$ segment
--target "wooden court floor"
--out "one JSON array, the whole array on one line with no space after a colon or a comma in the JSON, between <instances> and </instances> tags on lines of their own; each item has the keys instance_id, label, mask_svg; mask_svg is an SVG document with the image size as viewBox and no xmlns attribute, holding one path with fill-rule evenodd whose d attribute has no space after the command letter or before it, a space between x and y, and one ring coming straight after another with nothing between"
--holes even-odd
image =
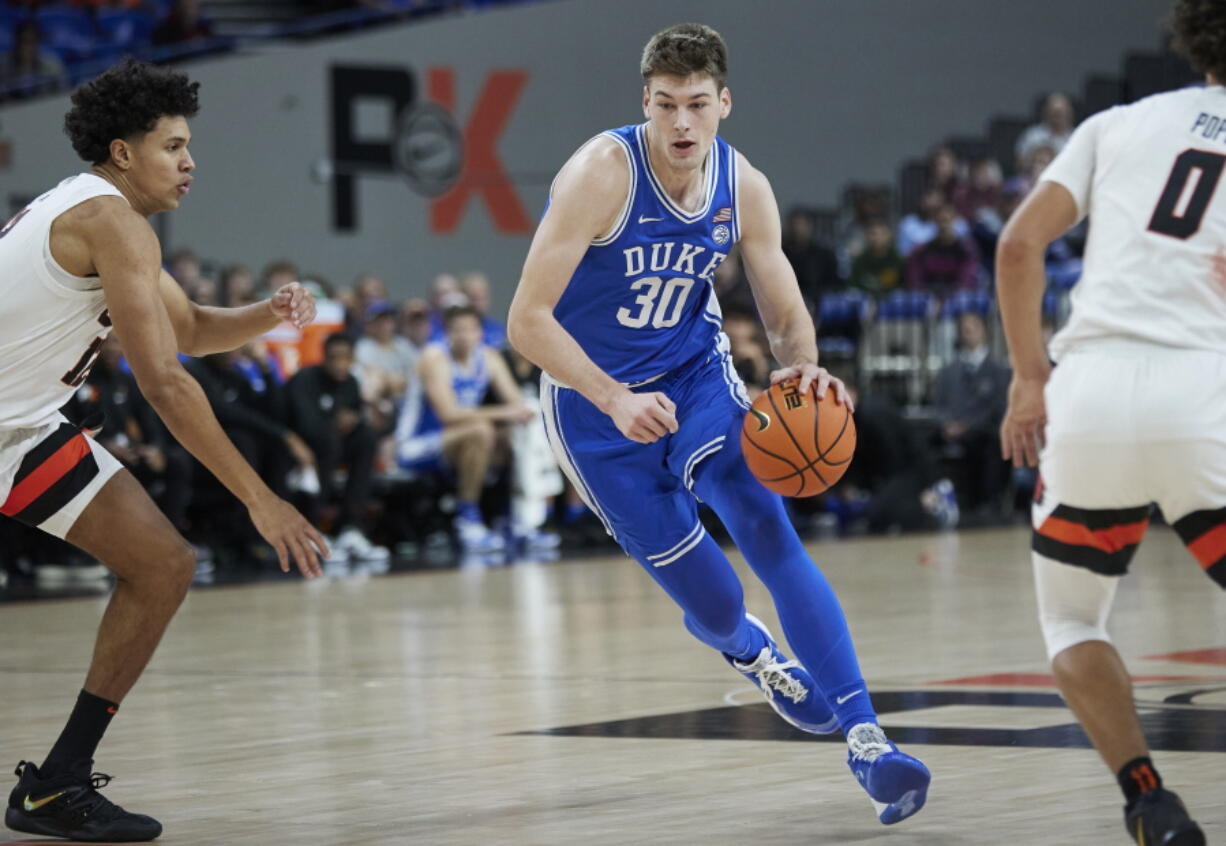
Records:
<instances>
[{"instance_id":1,"label":"wooden court floor","mask_svg":"<svg viewBox=\"0 0 1226 846\"><path fill-rule=\"evenodd\" d=\"M125 807L159 816L167 829L160 842L177 846L380 846L384 844L918 844L1125 844L1118 791L1051 688L1034 613L1025 531L1007 530L820 543L812 551L840 592L886 729L935 772L929 804L920 815L895 827L882 827L846 768L844 746L793 732L716 656L684 633L677 610L630 560L618 557L389 576L363 581L270 584L194 591L103 744L96 767L117 776L107 794ZM1226 597L1206 579L1168 530L1153 530L1119 593L1112 631L1130 663L1163 776L1186 799L1215 845L1226 841ZM0 763L44 755L79 689L102 603L95 599L0 606ZM774 623L768 596L749 576L746 595L750 609ZM8 831L0 844L38 842Z\"/></svg>"}]
</instances>

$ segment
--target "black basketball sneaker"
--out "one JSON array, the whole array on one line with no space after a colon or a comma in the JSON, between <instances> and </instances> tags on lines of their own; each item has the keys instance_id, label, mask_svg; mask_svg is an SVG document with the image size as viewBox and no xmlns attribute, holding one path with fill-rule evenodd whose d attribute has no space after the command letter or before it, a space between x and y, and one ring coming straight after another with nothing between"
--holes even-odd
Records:
<instances>
[{"instance_id":1,"label":"black basketball sneaker","mask_svg":"<svg viewBox=\"0 0 1226 846\"><path fill-rule=\"evenodd\" d=\"M87 761L74 771L43 778L33 763L21 761L16 768L18 783L11 793L4 821L8 828L21 832L88 842L133 842L153 840L162 833L162 824L148 816L130 813L109 801L98 791L112 779L109 775L90 773L93 761Z\"/></svg>"},{"instance_id":2,"label":"black basketball sneaker","mask_svg":"<svg viewBox=\"0 0 1226 846\"><path fill-rule=\"evenodd\" d=\"M1125 809L1126 829L1139 846L1205 846L1206 840L1203 831L1189 816L1183 803L1175 793L1160 788L1143 794L1131 807Z\"/></svg>"}]
</instances>

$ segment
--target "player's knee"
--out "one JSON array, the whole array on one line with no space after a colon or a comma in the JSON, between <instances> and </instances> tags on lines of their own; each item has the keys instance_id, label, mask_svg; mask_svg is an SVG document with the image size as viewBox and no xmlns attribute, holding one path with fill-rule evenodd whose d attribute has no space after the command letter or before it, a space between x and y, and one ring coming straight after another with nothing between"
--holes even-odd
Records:
<instances>
[{"instance_id":1,"label":"player's knee","mask_svg":"<svg viewBox=\"0 0 1226 846\"><path fill-rule=\"evenodd\" d=\"M1040 614L1040 622L1049 661L1054 662L1061 653L1070 648L1084 642L1095 641L1112 642L1104 625L1092 616L1074 617L1051 614Z\"/></svg>"},{"instance_id":2,"label":"player's knee","mask_svg":"<svg viewBox=\"0 0 1226 846\"><path fill-rule=\"evenodd\" d=\"M126 569L127 579L143 591L181 599L189 587L195 572L196 558L193 548L176 533L172 537L160 538L141 544L141 552L135 567Z\"/></svg>"}]
</instances>

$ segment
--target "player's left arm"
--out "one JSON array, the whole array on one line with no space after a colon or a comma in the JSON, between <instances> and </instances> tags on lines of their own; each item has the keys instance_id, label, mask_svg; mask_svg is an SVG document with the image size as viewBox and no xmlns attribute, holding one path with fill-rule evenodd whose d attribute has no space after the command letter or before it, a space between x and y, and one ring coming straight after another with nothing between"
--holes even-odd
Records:
<instances>
[{"instance_id":1,"label":"player's left arm","mask_svg":"<svg viewBox=\"0 0 1226 846\"><path fill-rule=\"evenodd\" d=\"M237 308L221 308L202 306L190 301L181 287L164 269L159 276L159 293L171 320L180 352L194 356L200 356L232 350L271 330L283 321L288 321L301 329L315 319L314 297L297 282L283 286L268 300Z\"/></svg>"},{"instance_id":2,"label":"player's left arm","mask_svg":"<svg viewBox=\"0 0 1226 846\"><path fill-rule=\"evenodd\" d=\"M796 276L782 249L780 217L776 200L768 180L738 153L740 241L741 257L768 340L772 353L783 368L770 374L772 384L791 378L799 378L801 392L807 391L811 382L816 382L817 397L823 397L828 386L834 386L838 403L851 405L844 384L819 366L815 328L800 291Z\"/></svg>"}]
</instances>

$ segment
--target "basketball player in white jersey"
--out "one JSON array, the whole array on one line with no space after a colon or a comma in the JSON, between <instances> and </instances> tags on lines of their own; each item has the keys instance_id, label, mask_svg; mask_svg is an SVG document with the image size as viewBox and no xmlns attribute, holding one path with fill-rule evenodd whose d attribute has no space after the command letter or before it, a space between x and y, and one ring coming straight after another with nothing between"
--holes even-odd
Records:
<instances>
[{"instance_id":1,"label":"basketball player in white jersey","mask_svg":"<svg viewBox=\"0 0 1226 846\"><path fill-rule=\"evenodd\" d=\"M1206 839L1175 794L1163 788L1132 703L1131 680L1105 629L1114 593L1147 526L1155 502L1210 578L1226 587L1226 286L1214 270L1226 237L1226 201L1217 193L1226 162L1226 5L1218 0L1179 0L1171 21L1180 47L1207 76L1207 86L1166 93L1097 114L1083 123L1004 230L997 259L1000 306L1015 372L1002 433L1003 454L1018 466L1039 463L1040 478L1034 508L1033 561L1042 629L1058 686L1124 792L1126 829L1137 843L1198 846ZM1088 214L1090 222L1084 273L1073 294L1071 319L1051 342L1052 369L1041 338L1040 306L1045 284L1043 257L1047 245Z\"/></svg>"},{"instance_id":2,"label":"basketball player in white jersey","mask_svg":"<svg viewBox=\"0 0 1226 846\"><path fill-rule=\"evenodd\" d=\"M116 586L101 623L88 676L65 728L41 766L22 761L5 815L6 826L20 831L87 841L141 841L156 838L163 828L154 818L124 811L97 792L111 777L91 773L94 752L113 714L144 668L186 592L194 570L194 553L131 475L108 452L64 419L58 410L84 380L106 336L114 329L141 389L176 438L244 502L257 529L276 550L284 571L291 556L306 576L319 575L318 552L327 553L326 543L295 509L275 496L243 459L220 428L199 385L178 363L178 352L201 355L235 348L287 319L303 327L314 317L313 300L296 284L285 286L270 300L237 310L195 307L162 269L160 245L146 217L177 208L193 182L188 121L197 111L197 85L174 71L128 61L76 90L64 126L78 155L93 166L40 196L0 230L0 512L65 539L101 560L116 575Z\"/></svg>"}]
</instances>

